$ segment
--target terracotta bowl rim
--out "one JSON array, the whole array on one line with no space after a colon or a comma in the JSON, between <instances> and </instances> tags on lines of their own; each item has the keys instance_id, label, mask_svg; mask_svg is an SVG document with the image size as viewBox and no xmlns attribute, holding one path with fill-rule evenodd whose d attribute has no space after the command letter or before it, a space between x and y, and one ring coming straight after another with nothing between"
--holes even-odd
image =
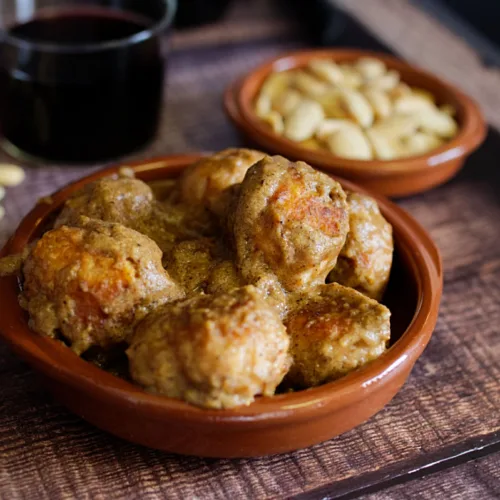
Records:
<instances>
[{"instance_id":1,"label":"terracotta bowl rim","mask_svg":"<svg viewBox=\"0 0 500 500\"><path fill-rule=\"evenodd\" d=\"M346 188L369 194L375 198L397 232L396 243L411 248L412 268L418 286L418 303L411 323L398 341L379 359L339 380L311 389L288 394L259 398L251 405L230 410L213 410L201 409L181 401L148 393L133 384L114 376L79 358L61 343L38 335L29 330L25 312L18 306L0 315L0 335L19 355L44 374L71 387L91 393L93 397L114 401L117 409L144 411L158 419L166 418L200 424L211 422L230 426L247 425L282 424L291 418L295 421L321 415L360 399L366 393L380 389L387 380L403 371L409 371L426 346L432 334L437 317L443 279L440 253L430 237L420 224L402 209L385 198L346 180L337 178ZM0 253L1 256L20 251L36 232L48 216L60 207L68 196L83 185L98 178L117 173L119 168L125 166L133 168L140 178L151 180L171 177L206 153L167 156L131 163L124 163L95 172L64 187L47 199L38 203L24 218L16 231ZM16 277L0 278L0 296L9 296L10 302L17 297L18 285ZM13 331L12 324L21 314L24 318L21 330Z\"/></svg>"},{"instance_id":2,"label":"terracotta bowl rim","mask_svg":"<svg viewBox=\"0 0 500 500\"><path fill-rule=\"evenodd\" d=\"M254 140L262 140L287 154L288 153L325 169L343 169L347 173L378 176L410 173L438 167L452 160L464 157L477 148L483 141L486 135L487 127L479 105L470 97L454 86L431 73L399 58L382 52L350 48L332 49L327 48L292 51L271 58L228 86L226 92L225 101L230 91L240 115L240 124L253 134ZM254 113L251 105L254 89L258 89L267 75L277 69L281 70L303 66L309 59L317 57L345 61L353 60L368 56L376 57L384 61L390 69L395 67L407 72L417 73L459 102L463 113L463 122L457 135L449 141L434 150L421 155L391 160L357 160L338 157L328 152L311 150L276 134L264 124ZM225 102L226 111L231 118L227 103Z\"/></svg>"}]
</instances>

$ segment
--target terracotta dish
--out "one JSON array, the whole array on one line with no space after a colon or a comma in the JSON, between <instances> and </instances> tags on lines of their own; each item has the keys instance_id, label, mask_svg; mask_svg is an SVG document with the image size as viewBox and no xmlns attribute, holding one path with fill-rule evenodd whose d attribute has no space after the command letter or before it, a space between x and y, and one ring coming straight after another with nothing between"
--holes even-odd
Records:
<instances>
[{"instance_id":1,"label":"terracotta dish","mask_svg":"<svg viewBox=\"0 0 500 500\"><path fill-rule=\"evenodd\" d=\"M423 228L401 209L382 197L368 193L376 199L384 216L394 227L395 255L390 282L383 302L392 310L392 332L391 347L377 360L337 381L299 392L259 398L251 405L231 410L213 410L201 409L178 400L150 394L80 358L61 343L33 333L28 326L27 315L18 304L19 284L15 277L0 278L0 335L16 353L41 374L56 398L81 417L99 427L129 441L175 453L214 457L247 457L281 453L306 447L327 440L360 424L384 407L394 396L407 379L413 366L428 342L435 326L442 289L442 272L439 252ZM72 184L39 203L24 219L13 236L2 251L1 256L19 252L42 231L44 224L54 216L68 197L88 182L117 172L119 167L104 170ZM131 166L140 179L151 181L173 177L202 155L169 156ZM343 186L356 192L367 192L350 182L341 180Z\"/></svg>"},{"instance_id":2,"label":"terracotta dish","mask_svg":"<svg viewBox=\"0 0 500 500\"><path fill-rule=\"evenodd\" d=\"M281 154L291 159L300 159L318 168L361 184L380 193L390 196L404 196L422 192L442 184L454 176L462 166L467 156L479 146L485 138L486 126L479 107L473 100L451 85L428 73L399 59L380 53L357 50L341 50L328 49L297 52L276 58L259 67L227 88L224 98L224 104L227 114L240 131L253 143L270 152ZM366 56L376 57L384 62L388 69L395 69L400 73L402 81L410 85L430 91L440 104L450 104L457 112L457 118L460 128L458 134L447 143L423 155L393 160L356 160L337 157L326 151L312 150L276 134L255 115L253 108L254 100L266 78L273 72L302 67L315 58L327 58L339 63L350 62Z\"/></svg>"}]
</instances>

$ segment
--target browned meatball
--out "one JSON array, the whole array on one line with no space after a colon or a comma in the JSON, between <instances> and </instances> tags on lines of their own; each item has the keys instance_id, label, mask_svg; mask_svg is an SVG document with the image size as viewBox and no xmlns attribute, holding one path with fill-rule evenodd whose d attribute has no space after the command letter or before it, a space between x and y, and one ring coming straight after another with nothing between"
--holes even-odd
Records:
<instances>
[{"instance_id":1,"label":"browned meatball","mask_svg":"<svg viewBox=\"0 0 500 500\"><path fill-rule=\"evenodd\" d=\"M355 289L368 296L377 300L381 299L389 279L393 255L393 246L392 227L383 217L375 200L366 195L355 193L348 193L350 231L335 267L328 277L328 281L333 281Z\"/></svg>"},{"instance_id":2,"label":"browned meatball","mask_svg":"<svg viewBox=\"0 0 500 500\"><path fill-rule=\"evenodd\" d=\"M53 226L58 227L62 225L73 226L79 222L81 215L94 219L119 223L135 229L143 223L144 219L149 218L153 208L154 200L153 194L149 186L140 180L132 178L120 178L108 177L89 183L67 200L62 211Z\"/></svg>"},{"instance_id":3,"label":"browned meatball","mask_svg":"<svg viewBox=\"0 0 500 500\"><path fill-rule=\"evenodd\" d=\"M120 224L110 223L82 218L77 227L62 226L46 233L33 247L24 265L24 285L22 303L30 313L30 326L38 333L55 338L59 332L70 343L72 350L79 354L94 345L105 347L127 340L137 323L156 307L171 300L180 298L183 294L161 266L161 251L151 239Z\"/></svg>"},{"instance_id":4,"label":"browned meatball","mask_svg":"<svg viewBox=\"0 0 500 500\"><path fill-rule=\"evenodd\" d=\"M294 295L290 305L291 311L285 320L285 325L291 338L291 354L293 358L293 364L287 376L287 383L296 388L309 388L339 378L351 371L364 365L380 356L386 349L390 336L390 311L384 306L352 289L333 283L328 285L321 285L313 291Z\"/></svg>"},{"instance_id":5,"label":"browned meatball","mask_svg":"<svg viewBox=\"0 0 500 500\"><path fill-rule=\"evenodd\" d=\"M348 213L346 196L339 183L302 162L292 163L281 156L265 158L249 169L241 187L233 223L238 265L244 278L251 284L263 283L276 289L281 285L285 291L303 290L325 282L326 277L335 265L339 253L344 244L348 230ZM278 284L273 280L273 276L277 278Z\"/></svg>"},{"instance_id":6,"label":"browned meatball","mask_svg":"<svg viewBox=\"0 0 500 500\"><path fill-rule=\"evenodd\" d=\"M140 180L128 177L121 178L107 177L96 181L87 185L67 200L62 211L56 221L54 227L58 228L62 225L75 226L79 223L81 216L103 221L120 223L150 237L159 245L162 251L169 252L175 243L183 239L196 237L204 229L197 221L192 209L182 205L171 203L160 203L155 200L151 189L147 184Z\"/></svg>"},{"instance_id":7,"label":"browned meatball","mask_svg":"<svg viewBox=\"0 0 500 500\"><path fill-rule=\"evenodd\" d=\"M225 216L231 194L231 187L242 182L249 167L264 157L264 153L255 150L230 148L206 158L201 159L186 170L181 179L180 184L182 201L192 206L202 206L220 218Z\"/></svg>"},{"instance_id":8,"label":"browned meatball","mask_svg":"<svg viewBox=\"0 0 500 500\"><path fill-rule=\"evenodd\" d=\"M290 360L288 353L289 339L282 323L274 310L269 307L254 287L244 287L227 294L200 296L166 305L151 315L139 325L127 352L132 379L148 390L183 400L199 406L218 409L250 404L257 395L271 396L289 368Z\"/></svg>"}]
</instances>

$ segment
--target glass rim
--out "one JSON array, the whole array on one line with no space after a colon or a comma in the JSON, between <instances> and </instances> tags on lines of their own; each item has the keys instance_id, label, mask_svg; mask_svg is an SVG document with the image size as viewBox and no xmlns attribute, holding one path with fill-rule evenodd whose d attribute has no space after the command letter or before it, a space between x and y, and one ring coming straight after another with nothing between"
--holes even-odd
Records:
<instances>
[{"instance_id":1,"label":"glass rim","mask_svg":"<svg viewBox=\"0 0 500 500\"><path fill-rule=\"evenodd\" d=\"M166 12L158 21L154 21L152 25L130 36L102 42L94 43L65 45L57 43L33 41L24 39L20 37L10 34L5 30L0 30L3 31L3 42L12 45L22 48L33 50L66 54L81 53L86 53L123 48L142 42L151 38L172 25L177 9L177 0L161 0L166 6ZM119 10L125 11L124 8Z\"/></svg>"}]
</instances>

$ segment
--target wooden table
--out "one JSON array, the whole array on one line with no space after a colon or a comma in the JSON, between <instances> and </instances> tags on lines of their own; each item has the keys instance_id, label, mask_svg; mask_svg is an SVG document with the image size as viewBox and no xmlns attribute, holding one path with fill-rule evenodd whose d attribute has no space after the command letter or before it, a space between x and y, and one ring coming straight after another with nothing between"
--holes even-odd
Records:
<instances>
[{"instance_id":1,"label":"wooden table","mask_svg":"<svg viewBox=\"0 0 500 500\"><path fill-rule=\"evenodd\" d=\"M176 456L136 446L99 431L51 400L37 376L5 347L0 344L0 498L10 500L29 498L53 499L66 498L116 499L121 498L223 499L228 498L351 498L361 496L374 499L437 498L491 499L500 497L500 194L500 135L492 129L483 148L471 158L463 172L452 182L429 193L400 201L430 232L442 251L445 268L445 288L439 322L432 340L403 389L385 409L363 425L331 441L296 453L253 460L216 460ZM238 1L225 23L176 36L170 62L166 112L159 139L138 157L206 149L214 150L241 143L221 110L222 89L234 78L274 54L306 45L297 25L280 14L278 7L265 0ZM492 124L500 124L499 74L481 67L470 49L405 0L338 0L396 51L456 82L480 99ZM0 244L4 241L36 199L92 169L46 165L29 169L26 183L9 191L6 201L7 216L0 224Z\"/></svg>"}]
</instances>

